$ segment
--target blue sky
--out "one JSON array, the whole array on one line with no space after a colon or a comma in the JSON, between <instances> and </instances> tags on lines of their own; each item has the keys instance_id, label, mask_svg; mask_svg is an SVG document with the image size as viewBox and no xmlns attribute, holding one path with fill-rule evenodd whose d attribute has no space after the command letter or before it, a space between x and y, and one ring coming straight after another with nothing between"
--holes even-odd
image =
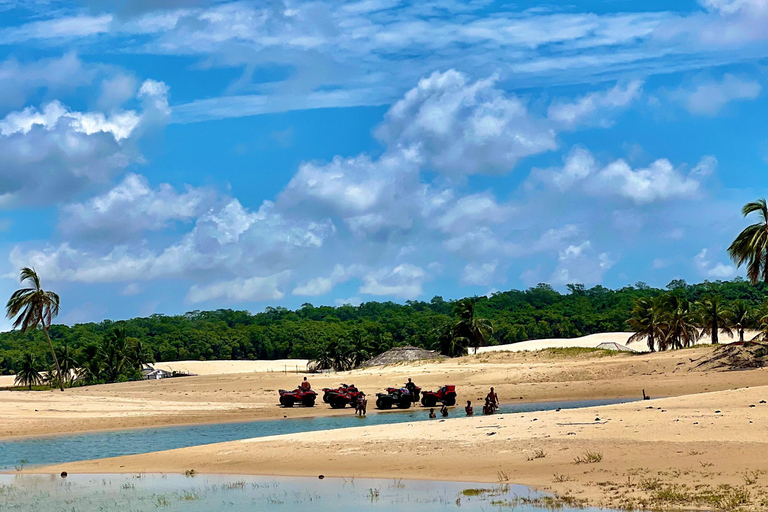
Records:
<instances>
[{"instance_id":1,"label":"blue sky","mask_svg":"<svg viewBox=\"0 0 768 512\"><path fill-rule=\"evenodd\" d=\"M564 3L468 1L239 2L192 0L110 0L104 1L0 0L0 295L12 293L20 266L35 266L47 286L61 293L63 323L227 307L259 311L268 305L335 304L467 296L547 282L562 290L568 282L619 287L641 281L661 287L676 277L692 281L730 279L743 273L729 262L725 248L745 223L739 212L742 203L764 196L768 146L766 79L768 75L768 0L617 1Z\"/></svg>"}]
</instances>

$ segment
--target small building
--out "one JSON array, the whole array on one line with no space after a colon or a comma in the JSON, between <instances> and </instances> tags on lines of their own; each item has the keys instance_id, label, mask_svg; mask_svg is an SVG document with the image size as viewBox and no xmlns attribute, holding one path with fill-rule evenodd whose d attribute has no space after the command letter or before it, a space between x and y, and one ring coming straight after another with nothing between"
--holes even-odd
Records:
<instances>
[{"instance_id":1,"label":"small building","mask_svg":"<svg viewBox=\"0 0 768 512\"><path fill-rule=\"evenodd\" d=\"M141 372L143 379L148 380L157 380L166 378L170 378L174 376L172 372L160 369L155 369L151 367L145 367Z\"/></svg>"},{"instance_id":2,"label":"small building","mask_svg":"<svg viewBox=\"0 0 768 512\"><path fill-rule=\"evenodd\" d=\"M627 346L614 342L604 342L599 344L596 348L600 349L617 351L622 352L638 352L637 350Z\"/></svg>"}]
</instances>

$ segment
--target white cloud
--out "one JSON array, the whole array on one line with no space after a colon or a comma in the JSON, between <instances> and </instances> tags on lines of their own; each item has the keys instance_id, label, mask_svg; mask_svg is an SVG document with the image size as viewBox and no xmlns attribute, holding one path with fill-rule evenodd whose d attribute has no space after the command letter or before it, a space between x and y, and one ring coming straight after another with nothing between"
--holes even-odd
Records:
<instances>
[{"instance_id":1,"label":"white cloud","mask_svg":"<svg viewBox=\"0 0 768 512\"><path fill-rule=\"evenodd\" d=\"M326 277L321 276L309 280L293 289L292 294L302 296L320 296L331 292L336 285L345 281L358 274L361 270L361 266L354 265L347 268L342 265L337 264L334 268L330 276Z\"/></svg>"},{"instance_id":2,"label":"white cloud","mask_svg":"<svg viewBox=\"0 0 768 512\"><path fill-rule=\"evenodd\" d=\"M196 303L220 299L236 302L278 300L283 298L284 294L279 288L289 276L289 270L274 275L263 277L255 277L218 282L208 285L193 285L187 295L187 302Z\"/></svg>"},{"instance_id":3,"label":"white cloud","mask_svg":"<svg viewBox=\"0 0 768 512\"><path fill-rule=\"evenodd\" d=\"M693 265L701 276L708 279L725 280L735 277L737 273L736 267L730 264L725 264L721 262L713 262L708 256L709 249L703 248L693 259Z\"/></svg>"},{"instance_id":4,"label":"white cloud","mask_svg":"<svg viewBox=\"0 0 768 512\"><path fill-rule=\"evenodd\" d=\"M335 299L335 305L337 306L350 305L356 307L363 303L362 299L360 297L354 296L347 299Z\"/></svg>"},{"instance_id":5,"label":"white cloud","mask_svg":"<svg viewBox=\"0 0 768 512\"><path fill-rule=\"evenodd\" d=\"M557 266L550 277L550 282L557 285L563 285L573 283L579 283L587 285L592 285L601 283L605 272L616 263L610 253L604 252L599 254L594 251L589 240L577 245L571 245L560 252Z\"/></svg>"},{"instance_id":6,"label":"white cloud","mask_svg":"<svg viewBox=\"0 0 768 512\"><path fill-rule=\"evenodd\" d=\"M521 158L556 149L555 132L544 119L531 115L520 99L495 87L493 78L470 83L465 75L453 69L443 73L435 72L427 78L421 79L416 87L407 92L404 97L392 106L385 116L385 121L376 134L391 147L402 147L415 149L429 167L452 174L495 174L509 172Z\"/></svg>"},{"instance_id":7,"label":"white cloud","mask_svg":"<svg viewBox=\"0 0 768 512\"><path fill-rule=\"evenodd\" d=\"M743 79L727 73L720 81L713 81L700 84L692 90L681 90L675 95L683 100L691 113L699 115L712 116L716 115L728 104L734 101L745 100L755 100L761 92L761 85L756 81Z\"/></svg>"},{"instance_id":8,"label":"white cloud","mask_svg":"<svg viewBox=\"0 0 768 512\"><path fill-rule=\"evenodd\" d=\"M676 198L694 198L699 195L703 180L715 170L717 161L712 157L704 157L687 175L682 168L675 168L669 160L661 158L646 167L634 169L623 159L616 160L601 168L590 152L584 148L575 147L565 158L564 166L558 169L534 170L527 185L529 189L542 182L562 192L577 187L587 194L595 197L627 199L637 204L644 204Z\"/></svg>"},{"instance_id":9,"label":"white cloud","mask_svg":"<svg viewBox=\"0 0 768 512\"><path fill-rule=\"evenodd\" d=\"M162 95L154 95L141 113L130 110L109 113L73 111L57 101L52 101L40 109L33 107L10 113L0 120L0 199L5 207L28 204L45 204L65 201L74 194L93 183L105 183L115 174L141 158L134 144L141 126L154 124L162 120L165 114L154 109L156 104L164 102Z\"/></svg>"},{"instance_id":10,"label":"white cloud","mask_svg":"<svg viewBox=\"0 0 768 512\"><path fill-rule=\"evenodd\" d=\"M16 108L23 105L26 100L41 88L45 88L48 93L65 91L89 84L93 81L97 73L96 67L84 64L74 52L69 52L58 58L48 58L30 62L24 62L12 57L0 62L0 105Z\"/></svg>"},{"instance_id":11,"label":"white cloud","mask_svg":"<svg viewBox=\"0 0 768 512\"><path fill-rule=\"evenodd\" d=\"M427 273L421 268L417 266L409 264L402 264L392 268L383 268L363 275L363 284L358 291L362 294L379 295L384 295L396 297L404 299L412 299L416 298L422 294L423 284L428 277Z\"/></svg>"},{"instance_id":12,"label":"white cloud","mask_svg":"<svg viewBox=\"0 0 768 512\"><path fill-rule=\"evenodd\" d=\"M547 116L552 120L570 128L585 122L591 122L605 126L611 125L607 118L601 116L626 107L641 96L642 81L634 80L623 85L618 84L608 91L590 93L571 102L563 101L557 101L550 105Z\"/></svg>"},{"instance_id":13,"label":"white cloud","mask_svg":"<svg viewBox=\"0 0 768 512\"><path fill-rule=\"evenodd\" d=\"M108 32L112 18L109 14L99 16L86 16L64 17L32 22L24 25L0 29L0 44L8 45L33 40L41 41L59 39L67 39L92 36Z\"/></svg>"},{"instance_id":14,"label":"white cloud","mask_svg":"<svg viewBox=\"0 0 768 512\"><path fill-rule=\"evenodd\" d=\"M155 231L166 228L171 221L190 221L201 215L213 205L214 193L210 190L188 187L184 193L180 193L168 184L162 184L155 189L151 188L147 179L140 175L130 173L114 188L102 195L94 197L83 203L70 204L62 207L59 227L66 236L80 235L95 238L113 240L123 240L150 230Z\"/></svg>"},{"instance_id":15,"label":"white cloud","mask_svg":"<svg viewBox=\"0 0 768 512\"><path fill-rule=\"evenodd\" d=\"M480 263L470 263L465 266L461 278L462 285L487 285L491 283L498 266L498 261L492 261L494 262Z\"/></svg>"},{"instance_id":16,"label":"white cloud","mask_svg":"<svg viewBox=\"0 0 768 512\"><path fill-rule=\"evenodd\" d=\"M125 296L132 296L140 294L143 291L141 287L138 283L130 283L126 285L120 293L120 295Z\"/></svg>"}]
</instances>

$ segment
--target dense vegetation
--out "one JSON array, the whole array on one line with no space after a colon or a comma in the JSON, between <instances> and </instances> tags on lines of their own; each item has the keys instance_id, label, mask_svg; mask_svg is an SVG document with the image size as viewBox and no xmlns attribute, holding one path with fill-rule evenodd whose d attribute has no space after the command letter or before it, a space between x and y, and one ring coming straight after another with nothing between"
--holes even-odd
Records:
<instances>
[{"instance_id":1,"label":"dense vegetation","mask_svg":"<svg viewBox=\"0 0 768 512\"><path fill-rule=\"evenodd\" d=\"M550 337L573 337L600 332L635 330L626 322L637 315L632 312L638 299L671 295L692 304L717 295L729 309L739 299L747 309L761 307L768 287L763 283L751 284L741 278L728 282L707 282L691 286L680 280L672 281L664 291L640 283L614 291L600 286L569 285L567 293L560 293L548 285L542 284L524 291L513 290L475 298L473 318L466 318L467 312L458 301L446 301L436 296L430 301L409 301L405 304L370 302L358 306L318 307L307 304L294 311L279 307L255 314L234 310L196 311L176 316L155 315L123 321L50 326L50 336L64 372L76 362L83 366L92 363L88 381L97 382L134 378L138 360L223 359L272 359L288 357L333 360L340 357L353 358L358 361L396 346L409 345L457 352L477 343L476 333L482 334L487 344L503 344ZM17 373L25 366L27 352L46 370L53 362L43 329L30 329L24 333L17 331L0 334L0 373ZM752 325L757 321L757 315L748 315L744 321ZM108 374L115 364L120 368L119 375ZM493 329L488 329L483 320L489 321Z\"/></svg>"}]
</instances>

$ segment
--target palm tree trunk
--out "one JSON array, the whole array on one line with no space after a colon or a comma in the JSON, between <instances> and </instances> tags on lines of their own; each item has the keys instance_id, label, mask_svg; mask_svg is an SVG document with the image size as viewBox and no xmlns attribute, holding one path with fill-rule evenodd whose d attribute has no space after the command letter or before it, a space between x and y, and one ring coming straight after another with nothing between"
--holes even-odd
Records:
<instances>
[{"instance_id":1,"label":"palm tree trunk","mask_svg":"<svg viewBox=\"0 0 768 512\"><path fill-rule=\"evenodd\" d=\"M48 329L45 323L45 319L41 323L46 336L47 341L53 358L58 378L59 387L62 392L64 391L63 382L63 378L57 357L49 335Z\"/></svg>"},{"instance_id":2,"label":"palm tree trunk","mask_svg":"<svg viewBox=\"0 0 768 512\"><path fill-rule=\"evenodd\" d=\"M739 341L742 342L744 341L744 330L743 328L739 328Z\"/></svg>"},{"instance_id":3,"label":"palm tree trunk","mask_svg":"<svg viewBox=\"0 0 768 512\"><path fill-rule=\"evenodd\" d=\"M713 321L712 326L712 343L713 345L718 344L719 341L718 336L718 326L717 321Z\"/></svg>"}]
</instances>

